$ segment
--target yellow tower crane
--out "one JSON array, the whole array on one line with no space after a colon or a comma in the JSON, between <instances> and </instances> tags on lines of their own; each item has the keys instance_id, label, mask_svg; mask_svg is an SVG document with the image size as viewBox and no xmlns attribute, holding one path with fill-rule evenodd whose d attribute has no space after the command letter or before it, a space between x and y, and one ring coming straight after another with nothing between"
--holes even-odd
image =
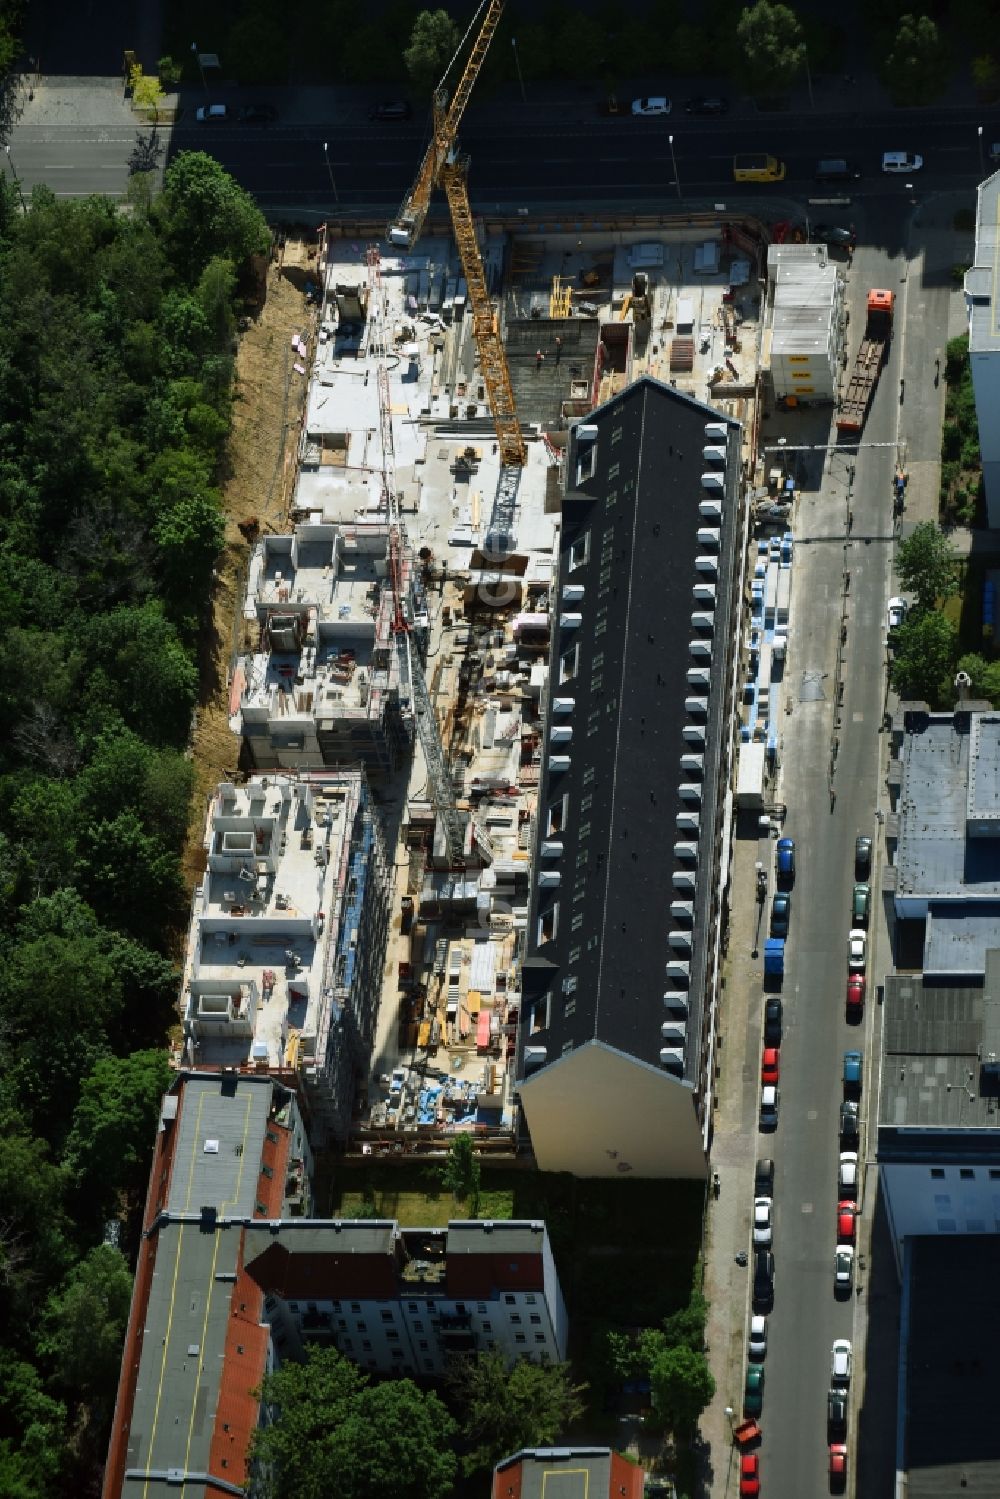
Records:
<instances>
[{"instance_id":1,"label":"yellow tower crane","mask_svg":"<svg viewBox=\"0 0 1000 1499\"><path fill-rule=\"evenodd\" d=\"M498 314L490 297L469 201L467 181L468 158L458 155L457 130L503 10L503 0L483 0L465 36L482 20L456 89L451 96L443 85L434 91L432 136L416 179L387 233L389 243L410 247L417 242L426 217L432 192L439 184L444 187L473 315L473 332L498 440L502 471L491 534L510 540L518 475L509 472L521 469L526 461L526 448L516 410L509 369L499 330Z\"/></svg>"}]
</instances>

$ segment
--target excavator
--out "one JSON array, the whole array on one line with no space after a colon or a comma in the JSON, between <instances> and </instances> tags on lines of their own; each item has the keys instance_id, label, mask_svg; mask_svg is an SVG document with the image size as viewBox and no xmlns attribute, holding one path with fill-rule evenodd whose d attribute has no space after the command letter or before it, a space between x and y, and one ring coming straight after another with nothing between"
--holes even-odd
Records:
<instances>
[{"instance_id":1,"label":"excavator","mask_svg":"<svg viewBox=\"0 0 1000 1499\"><path fill-rule=\"evenodd\" d=\"M435 187L444 187L473 315L473 332L498 442L501 472L486 540L485 552L498 560L513 550L515 510L520 477L528 455L517 413L506 355L500 335L498 315L490 296L469 200L467 180L469 160L458 152L457 133L464 111L503 12L503 0L483 0L445 74L446 80L478 23L475 37L456 88L451 94L443 80L432 97L432 136L415 180L386 234L390 244L410 249L419 239Z\"/></svg>"}]
</instances>

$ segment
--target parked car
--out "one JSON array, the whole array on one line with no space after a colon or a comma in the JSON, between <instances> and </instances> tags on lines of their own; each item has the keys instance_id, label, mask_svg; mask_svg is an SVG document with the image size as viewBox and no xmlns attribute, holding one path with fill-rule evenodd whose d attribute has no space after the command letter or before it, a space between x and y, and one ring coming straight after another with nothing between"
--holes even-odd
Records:
<instances>
[{"instance_id":1,"label":"parked car","mask_svg":"<svg viewBox=\"0 0 1000 1499\"><path fill-rule=\"evenodd\" d=\"M837 1233L838 1243L845 1244L854 1244L856 1236L856 1222L858 1214L857 1205L853 1200L843 1200L838 1203L837 1214Z\"/></svg>"},{"instance_id":2,"label":"parked car","mask_svg":"<svg viewBox=\"0 0 1000 1499\"><path fill-rule=\"evenodd\" d=\"M772 1243L772 1200L768 1197L759 1197L754 1199L753 1226L753 1241L755 1246L770 1247Z\"/></svg>"},{"instance_id":3,"label":"parked car","mask_svg":"<svg viewBox=\"0 0 1000 1499\"><path fill-rule=\"evenodd\" d=\"M842 1442L829 1444L829 1477L831 1492L841 1492L846 1488L848 1464L848 1453L847 1444Z\"/></svg>"},{"instance_id":4,"label":"parked car","mask_svg":"<svg viewBox=\"0 0 1000 1499\"><path fill-rule=\"evenodd\" d=\"M871 888L869 884L864 882L860 882L853 885L852 900L852 920L855 925L864 927L868 926Z\"/></svg>"},{"instance_id":5,"label":"parked car","mask_svg":"<svg viewBox=\"0 0 1000 1499\"><path fill-rule=\"evenodd\" d=\"M273 123L278 117L277 109L272 105L265 103L256 103L241 107L239 114L239 118L242 123L251 124L266 124Z\"/></svg>"},{"instance_id":6,"label":"parked car","mask_svg":"<svg viewBox=\"0 0 1000 1499\"><path fill-rule=\"evenodd\" d=\"M831 1352L831 1377L833 1384L846 1386L850 1383L852 1363L852 1348L851 1343L848 1339L840 1338L833 1341Z\"/></svg>"},{"instance_id":7,"label":"parked car","mask_svg":"<svg viewBox=\"0 0 1000 1499\"><path fill-rule=\"evenodd\" d=\"M753 1303L755 1312L758 1308L769 1311L773 1302L774 1286L774 1258L771 1249L762 1249L756 1250L754 1258Z\"/></svg>"},{"instance_id":8,"label":"parked car","mask_svg":"<svg viewBox=\"0 0 1000 1499\"><path fill-rule=\"evenodd\" d=\"M785 837L778 840L776 847L776 866L777 884L790 886L794 881L795 875L795 844L793 839Z\"/></svg>"},{"instance_id":9,"label":"parked car","mask_svg":"<svg viewBox=\"0 0 1000 1499\"><path fill-rule=\"evenodd\" d=\"M774 894L772 901L770 924L770 936L775 937L787 937L789 928L791 905L791 895L787 892L779 891Z\"/></svg>"},{"instance_id":10,"label":"parked car","mask_svg":"<svg viewBox=\"0 0 1000 1499\"><path fill-rule=\"evenodd\" d=\"M767 1320L765 1315L756 1314L751 1316L748 1344L748 1355L751 1360L759 1361L765 1358L767 1347Z\"/></svg>"},{"instance_id":11,"label":"parked car","mask_svg":"<svg viewBox=\"0 0 1000 1499\"><path fill-rule=\"evenodd\" d=\"M846 1100L840 1105L839 1118L839 1131L842 1142L857 1141L859 1137L859 1103L855 1100Z\"/></svg>"},{"instance_id":12,"label":"parked car","mask_svg":"<svg viewBox=\"0 0 1000 1499\"><path fill-rule=\"evenodd\" d=\"M695 96L685 101L685 112L696 115L717 116L728 114L729 109L729 101L723 96Z\"/></svg>"},{"instance_id":13,"label":"parked car","mask_svg":"<svg viewBox=\"0 0 1000 1499\"><path fill-rule=\"evenodd\" d=\"M857 1201L859 1180L859 1157L857 1151L842 1151L839 1158L838 1183L838 1196L843 1197L850 1197Z\"/></svg>"},{"instance_id":14,"label":"parked car","mask_svg":"<svg viewBox=\"0 0 1000 1499\"><path fill-rule=\"evenodd\" d=\"M759 1126L761 1132L773 1132L777 1129L780 1098L779 1089L772 1085L766 1085L761 1091Z\"/></svg>"},{"instance_id":15,"label":"parked car","mask_svg":"<svg viewBox=\"0 0 1000 1499\"><path fill-rule=\"evenodd\" d=\"M841 158L828 158L818 161L814 174L815 180L820 183L834 183L855 181L861 179L863 175L862 169L854 162Z\"/></svg>"},{"instance_id":16,"label":"parked car","mask_svg":"<svg viewBox=\"0 0 1000 1499\"><path fill-rule=\"evenodd\" d=\"M766 996L764 1010L764 1040L767 1045L779 1046L782 1037L783 1011L782 1001L780 997L775 995Z\"/></svg>"},{"instance_id":17,"label":"parked car","mask_svg":"<svg viewBox=\"0 0 1000 1499\"><path fill-rule=\"evenodd\" d=\"M835 1255L835 1293L841 1295L849 1294L853 1285L854 1263L854 1248L847 1244L838 1246Z\"/></svg>"},{"instance_id":18,"label":"parked car","mask_svg":"<svg viewBox=\"0 0 1000 1499\"><path fill-rule=\"evenodd\" d=\"M773 1085L778 1083L780 1074L780 1050L776 1047L765 1047L762 1052L761 1079L763 1085Z\"/></svg>"},{"instance_id":19,"label":"parked car","mask_svg":"<svg viewBox=\"0 0 1000 1499\"><path fill-rule=\"evenodd\" d=\"M859 835L856 840L855 849L855 878L861 880L866 879L870 876L872 848L872 837L865 835Z\"/></svg>"},{"instance_id":20,"label":"parked car","mask_svg":"<svg viewBox=\"0 0 1000 1499\"><path fill-rule=\"evenodd\" d=\"M1000 160L1000 142L997 142L990 145L988 153L991 161Z\"/></svg>"},{"instance_id":21,"label":"parked car","mask_svg":"<svg viewBox=\"0 0 1000 1499\"><path fill-rule=\"evenodd\" d=\"M866 968L866 935L863 929L854 928L849 932L848 947L848 965L851 970L862 971Z\"/></svg>"},{"instance_id":22,"label":"parked car","mask_svg":"<svg viewBox=\"0 0 1000 1499\"><path fill-rule=\"evenodd\" d=\"M220 123L229 119L229 107L225 104L210 104L196 108L195 117L199 123Z\"/></svg>"},{"instance_id":23,"label":"parked car","mask_svg":"<svg viewBox=\"0 0 1000 1499\"><path fill-rule=\"evenodd\" d=\"M923 157L918 154L901 151L888 151L883 153L882 162L882 169L884 173L896 174L914 172L920 170L923 166Z\"/></svg>"},{"instance_id":24,"label":"parked car","mask_svg":"<svg viewBox=\"0 0 1000 1499\"><path fill-rule=\"evenodd\" d=\"M827 1410L827 1418L828 1434L830 1439L846 1437L848 1410L848 1398L845 1390L837 1387L830 1389L828 1393Z\"/></svg>"},{"instance_id":25,"label":"parked car","mask_svg":"<svg viewBox=\"0 0 1000 1499\"><path fill-rule=\"evenodd\" d=\"M762 1410L765 1375L764 1367L760 1363L748 1366L746 1373L743 1406L744 1416L759 1416Z\"/></svg>"},{"instance_id":26,"label":"parked car","mask_svg":"<svg viewBox=\"0 0 1000 1499\"><path fill-rule=\"evenodd\" d=\"M866 988L866 979L864 974L852 973L848 976L846 995L846 1006L848 1019L860 1019L863 1010Z\"/></svg>"},{"instance_id":27,"label":"parked car","mask_svg":"<svg viewBox=\"0 0 1000 1499\"><path fill-rule=\"evenodd\" d=\"M394 99L377 102L371 109L369 113L369 118L374 121L401 121L410 120L412 113L412 107L409 101L405 99Z\"/></svg>"},{"instance_id":28,"label":"parked car","mask_svg":"<svg viewBox=\"0 0 1000 1499\"><path fill-rule=\"evenodd\" d=\"M887 631L891 633L900 627L904 621L908 610L907 602L901 597L895 596L889 599L887 607Z\"/></svg>"},{"instance_id":29,"label":"parked car","mask_svg":"<svg viewBox=\"0 0 1000 1499\"><path fill-rule=\"evenodd\" d=\"M740 1460L740 1476L739 1491L740 1499L757 1499L760 1493L759 1455L755 1452L742 1454Z\"/></svg>"},{"instance_id":30,"label":"parked car","mask_svg":"<svg viewBox=\"0 0 1000 1499\"><path fill-rule=\"evenodd\" d=\"M633 116L662 116L671 114L672 105L670 100L664 96L656 96L652 97L634 99L631 108Z\"/></svg>"},{"instance_id":31,"label":"parked car","mask_svg":"<svg viewBox=\"0 0 1000 1499\"><path fill-rule=\"evenodd\" d=\"M857 234L853 225L847 228L824 223L813 224L810 234L810 240L814 243L821 243L845 249L853 249L857 241Z\"/></svg>"},{"instance_id":32,"label":"parked car","mask_svg":"<svg viewBox=\"0 0 1000 1499\"><path fill-rule=\"evenodd\" d=\"M754 1190L755 1196L773 1196L774 1178L774 1160L769 1158L760 1158L756 1164Z\"/></svg>"},{"instance_id":33,"label":"parked car","mask_svg":"<svg viewBox=\"0 0 1000 1499\"><path fill-rule=\"evenodd\" d=\"M842 1078L845 1094L853 1096L860 1096L863 1086L863 1056L860 1050L849 1050L844 1053Z\"/></svg>"}]
</instances>

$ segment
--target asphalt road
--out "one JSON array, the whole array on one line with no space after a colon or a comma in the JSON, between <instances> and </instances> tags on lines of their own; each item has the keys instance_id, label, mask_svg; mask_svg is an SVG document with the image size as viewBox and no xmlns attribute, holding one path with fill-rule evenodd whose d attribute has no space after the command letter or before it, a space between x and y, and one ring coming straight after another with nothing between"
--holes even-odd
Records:
<instances>
[{"instance_id":1,"label":"asphalt road","mask_svg":"<svg viewBox=\"0 0 1000 1499\"><path fill-rule=\"evenodd\" d=\"M723 120L698 119L678 112L667 119L600 118L588 105L528 105L516 110L471 105L460 140L471 159L470 189L474 206L487 212L493 204L594 203L623 205L717 202L738 195L740 202L767 202L779 197L832 196L839 190L814 184L815 163L822 157L843 156L856 161L866 175L851 187L851 197L864 204L907 196L907 179L882 175L879 167L883 148L923 153L926 165L913 181L920 193L946 185L973 185L980 175L980 155L1000 129L988 122L982 142L976 132L983 115L927 112L918 122L889 116L824 115L733 116ZM174 128L161 130L165 159L183 149L209 149L266 208L348 213L353 209L396 206L412 182L426 142L426 121L370 122L360 105L330 111L330 119L307 123L280 122L262 130L231 124L198 127L193 118L195 99ZM44 180L60 195L123 191L135 131L124 127L120 110L103 128L39 124L30 111L12 135L13 158L24 189ZM788 164L784 184L733 184L731 166L735 151L770 151Z\"/></svg>"},{"instance_id":2,"label":"asphalt road","mask_svg":"<svg viewBox=\"0 0 1000 1499\"><path fill-rule=\"evenodd\" d=\"M788 1499L828 1492L826 1410L832 1341L847 1336L855 1346L849 1450L856 1463L860 1405L872 1416L885 1394L865 1385L866 1297L837 1300L833 1289L842 1055L847 1047L865 1050L861 1151L874 1158L874 1111L879 1015L875 992L890 958L879 902L873 901L869 930L868 1000L861 1026L846 1021L847 943L856 835L867 832L877 840L873 885L877 890L880 830L876 822L885 686L885 610L893 551L891 487L898 438L906 442L909 461L932 455L940 440L932 361L945 342L948 288L909 278L905 256L860 248L851 274L851 351L864 323L864 297L869 286L897 289L897 335L865 428L865 445L857 452L852 483L849 458L838 454L828 463L821 490L801 499L792 609L794 636L786 688L793 707L785 727L784 799L788 810L784 830L797 840L798 864L785 982L780 1126L776 1137L760 1136L757 1153L776 1157L775 1224L776 1294L769 1325L762 1467L768 1495ZM876 1187L874 1165L866 1172L856 1278L867 1290L868 1234ZM846 597L842 707L837 708L836 640ZM892 1420L881 1422L882 1453L871 1455L870 1479L892 1454ZM883 223L872 223L872 238L892 241L899 231L886 204ZM832 809L828 774L832 736L839 737ZM819 682L823 695L810 701L806 681ZM853 525L844 545L849 490ZM865 1492L889 1492L887 1483Z\"/></svg>"}]
</instances>

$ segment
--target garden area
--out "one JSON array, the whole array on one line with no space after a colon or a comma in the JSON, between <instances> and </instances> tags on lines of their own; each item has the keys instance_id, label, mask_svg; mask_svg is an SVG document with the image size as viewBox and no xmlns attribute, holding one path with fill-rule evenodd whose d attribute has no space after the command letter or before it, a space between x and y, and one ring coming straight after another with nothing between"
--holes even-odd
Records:
<instances>
[{"instance_id":1,"label":"garden area","mask_svg":"<svg viewBox=\"0 0 1000 1499\"><path fill-rule=\"evenodd\" d=\"M964 335L948 341L944 374L946 382L946 400L941 453L940 516L943 526L979 527L983 525L983 487L978 425L968 350L968 336Z\"/></svg>"}]
</instances>

